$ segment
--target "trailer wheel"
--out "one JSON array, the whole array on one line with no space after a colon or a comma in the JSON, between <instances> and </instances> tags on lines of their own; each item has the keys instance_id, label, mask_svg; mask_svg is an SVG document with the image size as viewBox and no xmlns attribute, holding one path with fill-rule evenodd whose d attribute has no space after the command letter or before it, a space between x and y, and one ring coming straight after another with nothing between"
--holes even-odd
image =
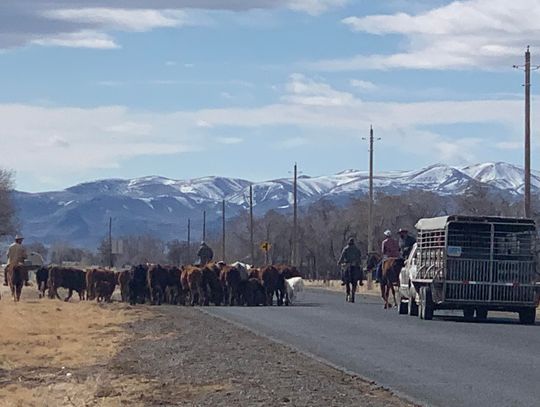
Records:
<instances>
[{"instance_id":1,"label":"trailer wheel","mask_svg":"<svg viewBox=\"0 0 540 407\"><path fill-rule=\"evenodd\" d=\"M411 298L409 301L408 306L408 315L411 316L418 316L419 314L419 308L415 298Z\"/></svg>"},{"instance_id":2,"label":"trailer wheel","mask_svg":"<svg viewBox=\"0 0 540 407\"><path fill-rule=\"evenodd\" d=\"M487 319L488 313L488 309L483 307L481 307L476 309L476 320L482 322L486 321Z\"/></svg>"},{"instance_id":3,"label":"trailer wheel","mask_svg":"<svg viewBox=\"0 0 540 407\"><path fill-rule=\"evenodd\" d=\"M465 321L470 322L474 320L474 308L470 307L468 307L463 309L463 313Z\"/></svg>"},{"instance_id":4,"label":"trailer wheel","mask_svg":"<svg viewBox=\"0 0 540 407\"><path fill-rule=\"evenodd\" d=\"M533 325L535 322L536 313L536 309L534 308L529 308L519 311L519 320L521 324L529 325Z\"/></svg>"},{"instance_id":5,"label":"trailer wheel","mask_svg":"<svg viewBox=\"0 0 540 407\"><path fill-rule=\"evenodd\" d=\"M400 315L403 315L408 313L408 303L401 300L399 306L398 311ZM411 301L410 299L409 302Z\"/></svg>"},{"instance_id":6,"label":"trailer wheel","mask_svg":"<svg viewBox=\"0 0 540 407\"><path fill-rule=\"evenodd\" d=\"M420 319L429 320L433 319L434 306L431 295L431 291L429 287L424 286L420 288L419 297L420 297L419 314Z\"/></svg>"}]
</instances>

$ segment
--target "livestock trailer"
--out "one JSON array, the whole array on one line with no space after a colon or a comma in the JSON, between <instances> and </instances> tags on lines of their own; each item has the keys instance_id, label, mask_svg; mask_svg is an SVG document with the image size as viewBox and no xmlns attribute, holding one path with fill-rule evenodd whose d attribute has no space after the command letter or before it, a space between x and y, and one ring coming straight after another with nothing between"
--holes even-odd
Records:
<instances>
[{"instance_id":1,"label":"livestock trailer","mask_svg":"<svg viewBox=\"0 0 540 407\"><path fill-rule=\"evenodd\" d=\"M477 320L485 320L489 311L502 311L517 312L521 323L534 325L536 312L540 297L540 281L537 269L537 247L538 235L534 221L527 219L454 215L420 220L417 224L417 243L413 249L400 278L400 292L403 298L400 311L407 308L410 315L418 315L423 319L432 319L434 309L462 309L466 319L472 320L476 314Z\"/></svg>"}]
</instances>

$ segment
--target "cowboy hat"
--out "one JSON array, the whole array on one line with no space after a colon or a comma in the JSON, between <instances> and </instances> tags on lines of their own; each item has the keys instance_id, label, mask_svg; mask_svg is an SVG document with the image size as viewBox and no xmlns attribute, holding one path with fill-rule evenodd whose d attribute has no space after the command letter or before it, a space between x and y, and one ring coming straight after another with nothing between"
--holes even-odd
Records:
<instances>
[{"instance_id":1,"label":"cowboy hat","mask_svg":"<svg viewBox=\"0 0 540 407\"><path fill-rule=\"evenodd\" d=\"M17 234L15 237L15 240L21 240L25 238L21 235Z\"/></svg>"},{"instance_id":2,"label":"cowboy hat","mask_svg":"<svg viewBox=\"0 0 540 407\"><path fill-rule=\"evenodd\" d=\"M404 228L400 228L398 231L398 233L407 232L408 232L408 230Z\"/></svg>"},{"instance_id":3,"label":"cowboy hat","mask_svg":"<svg viewBox=\"0 0 540 407\"><path fill-rule=\"evenodd\" d=\"M390 237L392 234L390 230L386 230L384 233L385 236Z\"/></svg>"}]
</instances>

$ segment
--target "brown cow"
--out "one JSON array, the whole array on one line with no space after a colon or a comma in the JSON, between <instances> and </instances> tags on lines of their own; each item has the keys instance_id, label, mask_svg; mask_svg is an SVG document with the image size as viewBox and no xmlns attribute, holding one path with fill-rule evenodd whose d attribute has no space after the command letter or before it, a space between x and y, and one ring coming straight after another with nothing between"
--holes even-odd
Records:
<instances>
[{"instance_id":1,"label":"brown cow","mask_svg":"<svg viewBox=\"0 0 540 407\"><path fill-rule=\"evenodd\" d=\"M105 281L109 283L114 287L116 286L117 278L113 270L97 269L93 269L87 269L86 274L87 298L88 300L92 300L96 299L96 284L100 281Z\"/></svg>"},{"instance_id":2,"label":"brown cow","mask_svg":"<svg viewBox=\"0 0 540 407\"><path fill-rule=\"evenodd\" d=\"M130 274L130 270L124 270L117 273L117 283L120 288L121 297L121 301L124 302L129 302L129 286Z\"/></svg>"},{"instance_id":3,"label":"brown cow","mask_svg":"<svg viewBox=\"0 0 540 407\"><path fill-rule=\"evenodd\" d=\"M282 289L282 292L286 292L285 289L285 283L277 268L273 266L266 266L261 268L258 274L259 276L259 280L265 290L266 298L266 305L273 305L273 297L275 293L277 300L277 305L279 306L283 305L283 297L280 297L279 290Z\"/></svg>"},{"instance_id":4,"label":"brown cow","mask_svg":"<svg viewBox=\"0 0 540 407\"><path fill-rule=\"evenodd\" d=\"M49 268L48 286L49 294L49 298L56 298L61 299L58 293L58 288L65 288L69 291L68 295L65 299L66 303L72 297L73 291L77 291L80 301L85 299L86 283L85 272L82 270L74 268L66 268L54 266Z\"/></svg>"},{"instance_id":5,"label":"brown cow","mask_svg":"<svg viewBox=\"0 0 540 407\"><path fill-rule=\"evenodd\" d=\"M221 305L223 298L223 288L219 279L221 270L217 264L213 263L209 263L201 269L202 275L203 303L203 305L208 306L211 302L215 305Z\"/></svg>"},{"instance_id":6,"label":"brown cow","mask_svg":"<svg viewBox=\"0 0 540 407\"><path fill-rule=\"evenodd\" d=\"M5 268L6 278L12 295L15 302L18 302L20 299L22 288L26 280L25 279L27 271L24 268L24 266L18 265L9 265Z\"/></svg>"},{"instance_id":7,"label":"brown cow","mask_svg":"<svg viewBox=\"0 0 540 407\"><path fill-rule=\"evenodd\" d=\"M181 281L181 277L182 271L179 267L173 266L167 266L169 274L169 278L167 286L165 295L168 303L175 305L185 305L185 299L184 292Z\"/></svg>"},{"instance_id":8,"label":"brown cow","mask_svg":"<svg viewBox=\"0 0 540 407\"><path fill-rule=\"evenodd\" d=\"M230 306L237 305L241 305L241 293L240 286L242 279L240 270L236 267L225 265L221 266L220 279L223 289L224 302Z\"/></svg>"},{"instance_id":9,"label":"brown cow","mask_svg":"<svg viewBox=\"0 0 540 407\"><path fill-rule=\"evenodd\" d=\"M180 291L180 275L178 271L171 272L169 267L158 265L151 265L148 270L147 275L147 282L150 293L151 305L160 305L165 301L168 288L170 288L174 291Z\"/></svg>"},{"instance_id":10,"label":"brown cow","mask_svg":"<svg viewBox=\"0 0 540 407\"><path fill-rule=\"evenodd\" d=\"M190 303L192 306L197 305L202 305L201 302L203 299L203 292L202 273L201 269L195 266L182 266L181 282L184 292L189 292L190 299Z\"/></svg>"}]
</instances>

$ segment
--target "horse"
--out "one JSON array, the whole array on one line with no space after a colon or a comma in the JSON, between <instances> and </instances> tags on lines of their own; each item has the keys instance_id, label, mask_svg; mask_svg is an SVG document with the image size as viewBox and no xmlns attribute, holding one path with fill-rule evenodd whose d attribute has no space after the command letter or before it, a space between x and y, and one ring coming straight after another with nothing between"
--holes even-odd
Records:
<instances>
[{"instance_id":1,"label":"horse","mask_svg":"<svg viewBox=\"0 0 540 407\"><path fill-rule=\"evenodd\" d=\"M391 289L394 301L394 305L397 306L394 285L399 285L399 276L402 269L404 265L404 259L400 258L389 258L384 261L382 267L382 274L380 283L381 291L381 295L385 303L384 306L385 309L393 307L389 302L389 296Z\"/></svg>"},{"instance_id":2,"label":"horse","mask_svg":"<svg viewBox=\"0 0 540 407\"><path fill-rule=\"evenodd\" d=\"M358 281L362 281L361 271L362 271L360 267L349 265L351 264L342 264L342 277L345 284L346 290L346 301L353 303L355 302L355 293L358 285Z\"/></svg>"},{"instance_id":3,"label":"horse","mask_svg":"<svg viewBox=\"0 0 540 407\"><path fill-rule=\"evenodd\" d=\"M23 266L17 265L8 265L5 270L7 277L8 284L12 295L15 302L18 302L20 299L22 288L25 282L26 275L26 271Z\"/></svg>"},{"instance_id":4,"label":"horse","mask_svg":"<svg viewBox=\"0 0 540 407\"><path fill-rule=\"evenodd\" d=\"M370 253L368 256L366 264L366 275L368 275L368 273L373 273L373 272L377 267L381 261L381 257L378 253L374 252Z\"/></svg>"}]
</instances>

